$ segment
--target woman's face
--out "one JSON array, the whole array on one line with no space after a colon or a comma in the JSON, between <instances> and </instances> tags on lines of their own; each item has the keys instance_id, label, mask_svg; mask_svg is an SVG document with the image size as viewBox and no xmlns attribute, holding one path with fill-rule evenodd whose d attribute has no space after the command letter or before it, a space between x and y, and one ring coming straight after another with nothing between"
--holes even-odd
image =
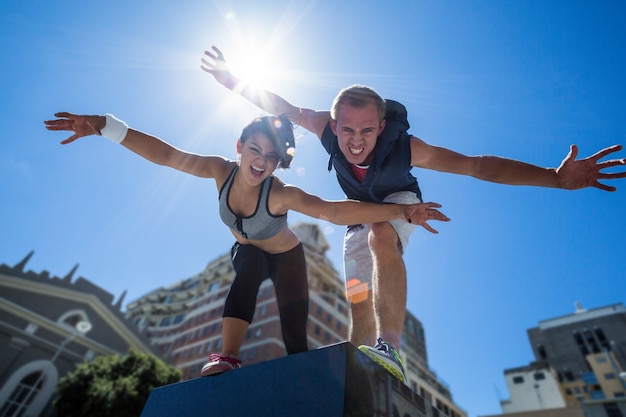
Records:
<instances>
[{"instance_id":1,"label":"woman's face","mask_svg":"<svg viewBox=\"0 0 626 417\"><path fill-rule=\"evenodd\" d=\"M275 149L271 140L265 135L261 133L256 133L247 138L243 143L240 139L237 143L237 152L241 155L240 162L240 167L245 173L246 178L250 178L254 182L261 182L274 172L279 162L279 156Z\"/></svg>"}]
</instances>

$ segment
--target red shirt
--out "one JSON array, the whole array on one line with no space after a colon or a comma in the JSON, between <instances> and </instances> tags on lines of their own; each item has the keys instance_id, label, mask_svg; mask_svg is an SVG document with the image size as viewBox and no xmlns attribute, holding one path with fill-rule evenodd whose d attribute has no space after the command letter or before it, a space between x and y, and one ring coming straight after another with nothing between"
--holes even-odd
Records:
<instances>
[{"instance_id":1,"label":"red shirt","mask_svg":"<svg viewBox=\"0 0 626 417\"><path fill-rule=\"evenodd\" d=\"M361 182L363 181L369 167L369 165L367 166L361 166L353 164L351 164L351 169L354 176Z\"/></svg>"}]
</instances>

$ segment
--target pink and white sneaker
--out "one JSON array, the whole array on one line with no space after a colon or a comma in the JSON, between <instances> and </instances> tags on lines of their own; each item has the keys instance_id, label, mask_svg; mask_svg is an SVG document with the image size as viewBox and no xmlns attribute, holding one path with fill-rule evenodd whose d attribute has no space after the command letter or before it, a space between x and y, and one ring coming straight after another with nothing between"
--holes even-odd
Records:
<instances>
[{"instance_id":1,"label":"pink and white sneaker","mask_svg":"<svg viewBox=\"0 0 626 417\"><path fill-rule=\"evenodd\" d=\"M201 376L208 376L213 375L234 369L242 367L242 361L233 357L229 355L223 356L217 353L209 354L209 361L203 367L201 371Z\"/></svg>"}]
</instances>

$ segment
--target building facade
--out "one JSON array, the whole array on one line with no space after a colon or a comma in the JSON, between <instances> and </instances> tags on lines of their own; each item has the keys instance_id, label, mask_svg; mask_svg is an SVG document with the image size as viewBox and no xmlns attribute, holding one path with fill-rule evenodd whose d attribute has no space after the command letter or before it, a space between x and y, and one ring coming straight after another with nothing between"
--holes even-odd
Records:
<instances>
[{"instance_id":1,"label":"building facade","mask_svg":"<svg viewBox=\"0 0 626 417\"><path fill-rule=\"evenodd\" d=\"M589 310L583 309L578 303L575 313L539 322L538 326L527 330L528 336L535 358L535 362L520 368L505 370L505 376L511 400L502 401L501 406L505 414L530 411L566 408L579 408L585 417L626 417L626 307L621 303Z\"/></svg>"},{"instance_id":2,"label":"building facade","mask_svg":"<svg viewBox=\"0 0 626 417\"><path fill-rule=\"evenodd\" d=\"M157 354L149 340L121 312L123 296L115 303L112 295L82 277L72 280L77 266L62 278L51 276L48 271L37 273L25 270L28 260L33 256L32 251L25 259L13 266L0 264L0 363L0 416L54 416L54 411L51 401L59 379L74 369L77 364L100 355L126 354L130 347L145 353Z\"/></svg>"},{"instance_id":3,"label":"building facade","mask_svg":"<svg viewBox=\"0 0 626 417\"><path fill-rule=\"evenodd\" d=\"M230 254L224 254L210 262L201 273L167 287L154 290L127 305L127 315L154 343L172 364L182 370L184 380L200 376L201 369L210 353L221 351L221 324L224 302L234 275ZM347 340L349 320L349 307L346 300L344 282L326 255L329 246L318 225L301 223L292 227L303 243L307 264L310 303L307 333L310 349ZM407 311L401 353L405 365L409 387L448 416L453 417L466 416L465 412L455 404L449 390L428 367L424 330L420 321ZM258 293L255 314L241 349L241 358L246 366L284 356L285 352L274 290L270 280L265 280Z\"/></svg>"},{"instance_id":4,"label":"building facade","mask_svg":"<svg viewBox=\"0 0 626 417\"><path fill-rule=\"evenodd\" d=\"M508 390L511 400L501 402L503 413L508 414L522 411L539 410L558 408L562 408L566 406L562 388L554 371L546 362L539 362L522 367L505 370L505 378Z\"/></svg>"}]
</instances>

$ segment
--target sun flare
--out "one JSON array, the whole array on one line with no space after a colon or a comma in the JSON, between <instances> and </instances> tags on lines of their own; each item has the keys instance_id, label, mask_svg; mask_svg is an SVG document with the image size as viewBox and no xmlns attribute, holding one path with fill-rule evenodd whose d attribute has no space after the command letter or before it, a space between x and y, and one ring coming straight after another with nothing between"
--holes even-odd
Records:
<instances>
[{"instance_id":1,"label":"sun flare","mask_svg":"<svg viewBox=\"0 0 626 417\"><path fill-rule=\"evenodd\" d=\"M280 61L276 57L277 54L274 48L253 44L240 45L238 56L238 60L229 64L233 72L239 76L242 81L250 85L265 86L277 81L284 70Z\"/></svg>"}]
</instances>

